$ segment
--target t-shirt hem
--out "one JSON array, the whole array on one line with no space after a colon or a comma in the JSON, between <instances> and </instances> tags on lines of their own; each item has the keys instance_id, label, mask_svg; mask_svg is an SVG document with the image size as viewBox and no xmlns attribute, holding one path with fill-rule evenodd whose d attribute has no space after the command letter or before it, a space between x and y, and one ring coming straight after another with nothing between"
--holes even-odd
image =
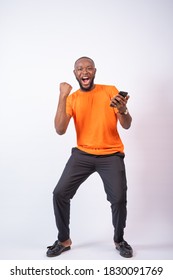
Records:
<instances>
[{"instance_id":1,"label":"t-shirt hem","mask_svg":"<svg viewBox=\"0 0 173 280\"><path fill-rule=\"evenodd\" d=\"M86 148L79 146L77 146L78 149L85 152L89 154L98 155L108 155L116 153L124 153L124 150L122 149L111 148L109 149L110 148L105 149L101 148L103 149L99 148Z\"/></svg>"}]
</instances>

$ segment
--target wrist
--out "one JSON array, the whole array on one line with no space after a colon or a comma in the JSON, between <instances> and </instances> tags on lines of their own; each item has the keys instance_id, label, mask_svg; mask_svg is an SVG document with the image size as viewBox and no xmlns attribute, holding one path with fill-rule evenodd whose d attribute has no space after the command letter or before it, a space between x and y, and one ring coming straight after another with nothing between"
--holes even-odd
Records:
<instances>
[{"instance_id":1,"label":"wrist","mask_svg":"<svg viewBox=\"0 0 173 280\"><path fill-rule=\"evenodd\" d=\"M127 115L129 112L127 108L126 107L124 111L119 111L117 112L121 115Z\"/></svg>"},{"instance_id":2,"label":"wrist","mask_svg":"<svg viewBox=\"0 0 173 280\"><path fill-rule=\"evenodd\" d=\"M59 99L63 101L63 100L67 101L66 100L68 96L68 95L65 94L60 92Z\"/></svg>"}]
</instances>

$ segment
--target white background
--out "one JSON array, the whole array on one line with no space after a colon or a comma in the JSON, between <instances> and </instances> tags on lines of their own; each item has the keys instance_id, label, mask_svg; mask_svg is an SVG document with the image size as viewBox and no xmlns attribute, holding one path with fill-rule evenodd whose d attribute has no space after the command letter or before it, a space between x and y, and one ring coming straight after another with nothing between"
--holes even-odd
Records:
<instances>
[{"instance_id":1,"label":"white background","mask_svg":"<svg viewBox=\"0 0 173 280\"><path fill-rule=\"evenodd\" d=\"M115 85L118 89L128 91L130 96L128 107L133 118L133 124L130 130L126 131L120 128L120 134L125 145L128 186L128 216L125 237L134 249L134 259L173 259L173 224L172 220L173 208L173 193L172 186L173 178L172 163L173 151L172 147L173 133L173 50L173 2L169 0L79 0L27 0L0 0L0 158L0 217L1 221L0 238L0 259L46 259L46 246L52 244L56 239L57 233L55 225L52 203L52 192L61 174L72 148L76 142L73 121L71 122L67 133L63 136L56 135L53 122L58 100L59 83L65 81L71 84L74 91L79 87L73 75L74 61L81 56L86 55L94 59L97 69L95 83ZM114 248L110 206L106 199L101 180L95 173L83 184L72 201L71 218L71 237L73 241L73 250L60 256L59 259L121 259Z\"/></svg>"}]
</instances>

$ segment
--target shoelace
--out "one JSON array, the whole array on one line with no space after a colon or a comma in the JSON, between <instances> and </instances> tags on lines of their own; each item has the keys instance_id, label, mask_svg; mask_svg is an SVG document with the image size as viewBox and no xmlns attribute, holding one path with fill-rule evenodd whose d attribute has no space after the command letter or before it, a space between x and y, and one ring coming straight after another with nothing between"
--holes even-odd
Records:
<instances>
[{"instance_id":1,"label":"shoelace","mask_svg":"<svg viewBox=\"0 0 173 280\"><path fill-rule=\"evenodd\" d=\"M57 245L61 246L60 245L59 243L58 245L58 241L59 240L55 241L56 242L52 245L47 247L49 249L54 249Z\"/></svg>"},{"instance_id":2,"label":"shoelace","mask_svg":"<svg viewBox=\"0 0 173 280\"><path fill-rule=\"evenodd\" d=\"M123 241L118 244L119 246L123 246L126 245L124 246L128 245L126 241Z\"/></svg>"}]
</instances>

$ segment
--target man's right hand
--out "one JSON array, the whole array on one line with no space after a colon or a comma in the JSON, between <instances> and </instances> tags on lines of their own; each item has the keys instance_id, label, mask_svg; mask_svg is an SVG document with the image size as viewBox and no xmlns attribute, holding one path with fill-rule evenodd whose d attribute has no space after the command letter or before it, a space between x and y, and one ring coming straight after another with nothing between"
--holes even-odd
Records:
<instances>
[{"instance_id":1,"label":"man's right hand","mask_svg":"<svg viewBox=\"0 0 173 280\"><path fill-rule=\"evenodd\" d=\"M60 95L64 97L67 97L70 93L72 89L72 86L69 84L65 82L61 83L60 84Z\"/></svg>"}]
</instances>

